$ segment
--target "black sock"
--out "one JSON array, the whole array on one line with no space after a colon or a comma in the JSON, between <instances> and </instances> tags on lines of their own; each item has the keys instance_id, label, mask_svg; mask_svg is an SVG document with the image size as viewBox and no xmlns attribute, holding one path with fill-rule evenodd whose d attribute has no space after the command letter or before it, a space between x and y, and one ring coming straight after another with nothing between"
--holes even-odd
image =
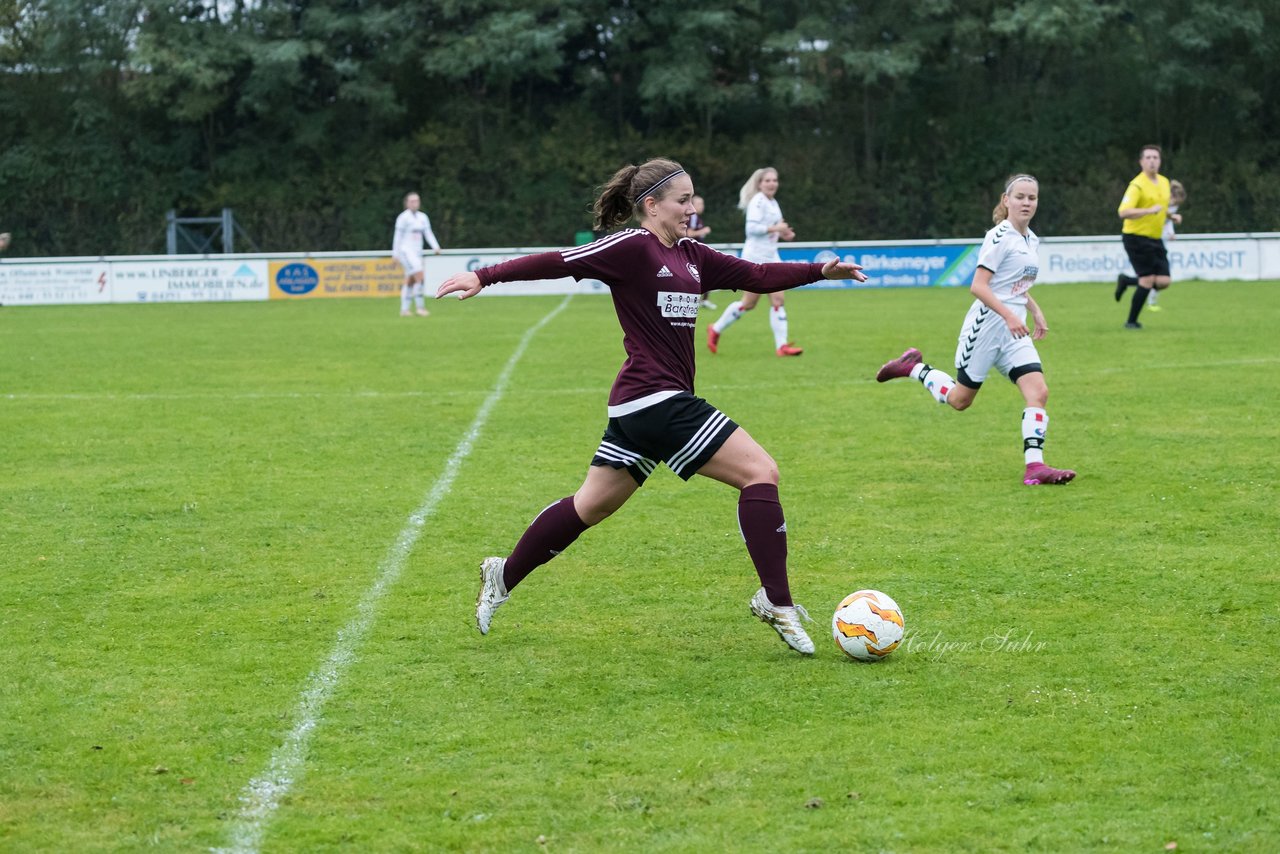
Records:
<instances>
[{"instance_id":1,"label":"black sock","mask_svg":"<svg viewBox=\"0 0 1280 854\"><path fill-rule=\"evenodd\" d=\"M1119 279L1120 283L1126 287L1138 285L1138 280L1136 277L1120 274Z\"/></svg>"},{"instance_id":2,"label":"black sock","mask_svg":"<svg viewBox=\"0 0 1280 854\"><path fill-rule=\"evenodd\" d=\"M1148 287L1138 286L1135 289L1131 304L1128 322L1133 323L1137 322L1140 311L1146 303L1147 298L1152 289Z\"/></svg>"}]
</instances>

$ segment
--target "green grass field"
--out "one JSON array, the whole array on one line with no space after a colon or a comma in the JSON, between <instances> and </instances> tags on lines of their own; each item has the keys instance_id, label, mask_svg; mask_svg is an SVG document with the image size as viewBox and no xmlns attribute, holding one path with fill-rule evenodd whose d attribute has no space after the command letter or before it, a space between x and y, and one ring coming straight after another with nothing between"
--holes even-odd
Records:
<instances>
[{"instance_id":1,"label":"green grass field","mask_svg":"<svg viewBox=\"0 0 1280 854\"><path fill-rule=\"evenodd\" d=\"M946 367L969 296L958 289L791 294L787 303L801 359L774 358L763 311L747 317L724 337L719 357L700 352L699 392L742 424L779 460L790 541L792 590L814 615L818 656L802 660L746 612L757 583L737 531L733 490L699 477L686 485L663 468L631 502L520 587L482 638L472 624L479 559L507 552L538 510L577 489L604 425L604 399L622 353L609 299L578 295L536 331L501 384L521 340L565 302L554 296L439 303L429 319L400 319L391 301L0 309L0 847L3 851L766 851L1013 852L1280 851L1277 569L1280 344L1278 283L1177 283L1141 332L1126 331L1108 285L1038 287L1052 330L1041 346L1051 392L1048 462L1081 472L1068 487L1021 486L1020 396L996 377L965 414L936 405L916 383L872 381L879 364L912 343ZM829 639L830 612L846 593L881 588L904 606L910 639L884 663L848 662Z\"/></svg>"}]
</instances>

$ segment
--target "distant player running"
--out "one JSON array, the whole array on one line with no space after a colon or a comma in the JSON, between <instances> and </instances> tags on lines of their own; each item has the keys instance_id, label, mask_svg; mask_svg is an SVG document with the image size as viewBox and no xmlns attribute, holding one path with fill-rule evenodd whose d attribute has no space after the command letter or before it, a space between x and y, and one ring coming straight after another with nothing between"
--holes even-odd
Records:
<instances>
[{"instance_id":1,"label":"distant player running","mask_svg":"<svg viewBox=\"0 0 1280 854\"><path fill-rule=\"evenodd\" d=\"M800 623L808 615L792 601L787 572L787 530L778 491L777 463L746 431L694 392L695 357L694 338L700 296L715 288L770 293L824 279L865 279L857 265L842 262L757 264L729 256L685 236L693 212L693 181L675 161L659 159L621 168L605 185L595 203L596 229L611 229L637 218L641 227L621 230L582 247L542 253L455 275L440 286L437 297L453 294L468 299L495 282L562 278L598 279L609 286L627 354L608 397L608 422L578 492L549 505L535 518L508 556L484 559L475 619L481 633L487 633L495 611L527 575L568 548L579 536L620 509L662 461L684 481L697 474L739 489L737 523L761 584L749 603L750 612L774 629L791 649L812 655L815 647Z\"/></svg>"},{"instance_id":2,"label":"distant player running","mask_svg":"<svg viewBox=\"0 0 1280 854\"><path fill-rule=\"evenodd\" d=\"M440 245L432 230L429 218L420 209L421 202L419 194L411 192L404 197L405 210L396 218L392 244L393 258L404 268L405 276L401 298L401 316L410 316L412 303L416 299L418 316L426 316L430 313L425 307L425 297L423 287L424 269L422 256L424 239L429 243L437 256L441 250Z\"/></svg>"},{"instance_id":3,"label":"distant player running","mask_svg":"<svg viewBox=\"0 0 1280 854\"><path fill-rule=\"evenodd\" d=\"M1024 485L1064 484L1075 478L1075 471L1052 468L1044 464L1043 449L1049 420L1045 408L1048 392L1039 355L1032 341L1042 339L1049 330L1043 312L1029 294L1038 274L1038 238L1028 226L1038 207L1038 181L1028 174L1012 175L992 215L996 226L986 233L978 258L978 265L970 291L976 298L964 319L956 352L957 380L924 362L920 352L913 347L881 367L875 379L879 382L908 377L918 380L935 399L959 411L969 408L992 366L1016 384L1027 404L1022 414L1022 433L1025 462ZM1035 326L1029 330L1025 322L1029 310Z\"/></svg>"},{"instance_id":4,"label":"distant player running","mask_svg":"<svg viewBox=\"0 0 1280 854\"><path fill-rule=\"evenodd\" d=\"M758 263L777 263L781 261L778 245L779 240L794 240L795 232L784 219L776 198L779 182L777 170L771 167L756 169L740 190L739 205L746 215L745 236L741 257L746 260ZM775 351L778 356L798 356L804 351L789 340L789 326L782 292L769 293L770 310L769 319L774 338ZM748 292L741 299L730 304L718 320L708 328L707 347L713 353L717 353L721 335L733 324L757 305L761 294Z\"/></svg>"}]
</instances>

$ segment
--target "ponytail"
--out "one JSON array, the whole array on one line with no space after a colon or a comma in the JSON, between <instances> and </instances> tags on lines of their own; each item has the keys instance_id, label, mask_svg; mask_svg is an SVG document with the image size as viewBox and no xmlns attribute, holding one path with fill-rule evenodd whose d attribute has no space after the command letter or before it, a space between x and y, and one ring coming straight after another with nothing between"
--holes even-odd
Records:
<instances>
[{"instance_id":1,"label":"ponytail","mask_svg":"<svg viewBox=\"0 0 1280 854\"><path fill-rule=\"evenodd\" d=\"M634 216L638 219L643 216L643 200L648 197L663 198L668 191L668 183L675 175L684 171L678 163L668 159L658 158L637 166L629 164L619 169L601 189L593 207L594 226L597 231L611 229L626 223Z\"/></svg>"},{"instance_id":2,"label":"ponytail","mask_svg":"<svg viewBox=\"0 0 1280 854\"><path fill-rule=\"evenodd\" d=\"M602 188L593 208L594 216L594 226L597 231L611 229L623 224L632 217L634 206L629 197L630 186L639 167L629 164L616 171L614 175Z\"/></svg>"}]
</instances>

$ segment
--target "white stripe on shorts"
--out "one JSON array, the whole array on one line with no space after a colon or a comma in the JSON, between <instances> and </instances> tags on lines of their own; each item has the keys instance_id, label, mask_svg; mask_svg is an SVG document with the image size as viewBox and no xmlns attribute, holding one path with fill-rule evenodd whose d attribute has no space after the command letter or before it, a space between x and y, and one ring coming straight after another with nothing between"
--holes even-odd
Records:
<instances>
[{"instance_id":1,"label":"white stripe on shorts","mask_svg":"<svg viewBox=\"0 0 1280 854\"><path fill-rule=\"evenodd\" d=\"M619 462L627 466L634 465L647 475L651 474L656 467L656 462L641 455L608 442L602 442L595 454L603 459Z\"/></svg>"},{"instance_id":2,"label":"white stripe on shorts","mask_svg":"<svg viewBox=\"0 0 1280 854\"><path fill-rule=\"evenodd\" d=\"M729 418L717 410L713 415L709 417L684 447L671 457L667 462L668 467L677 474L681 473L683 468L703 450L712 440L718 431Z\"/></svg>"}]
</instances>

